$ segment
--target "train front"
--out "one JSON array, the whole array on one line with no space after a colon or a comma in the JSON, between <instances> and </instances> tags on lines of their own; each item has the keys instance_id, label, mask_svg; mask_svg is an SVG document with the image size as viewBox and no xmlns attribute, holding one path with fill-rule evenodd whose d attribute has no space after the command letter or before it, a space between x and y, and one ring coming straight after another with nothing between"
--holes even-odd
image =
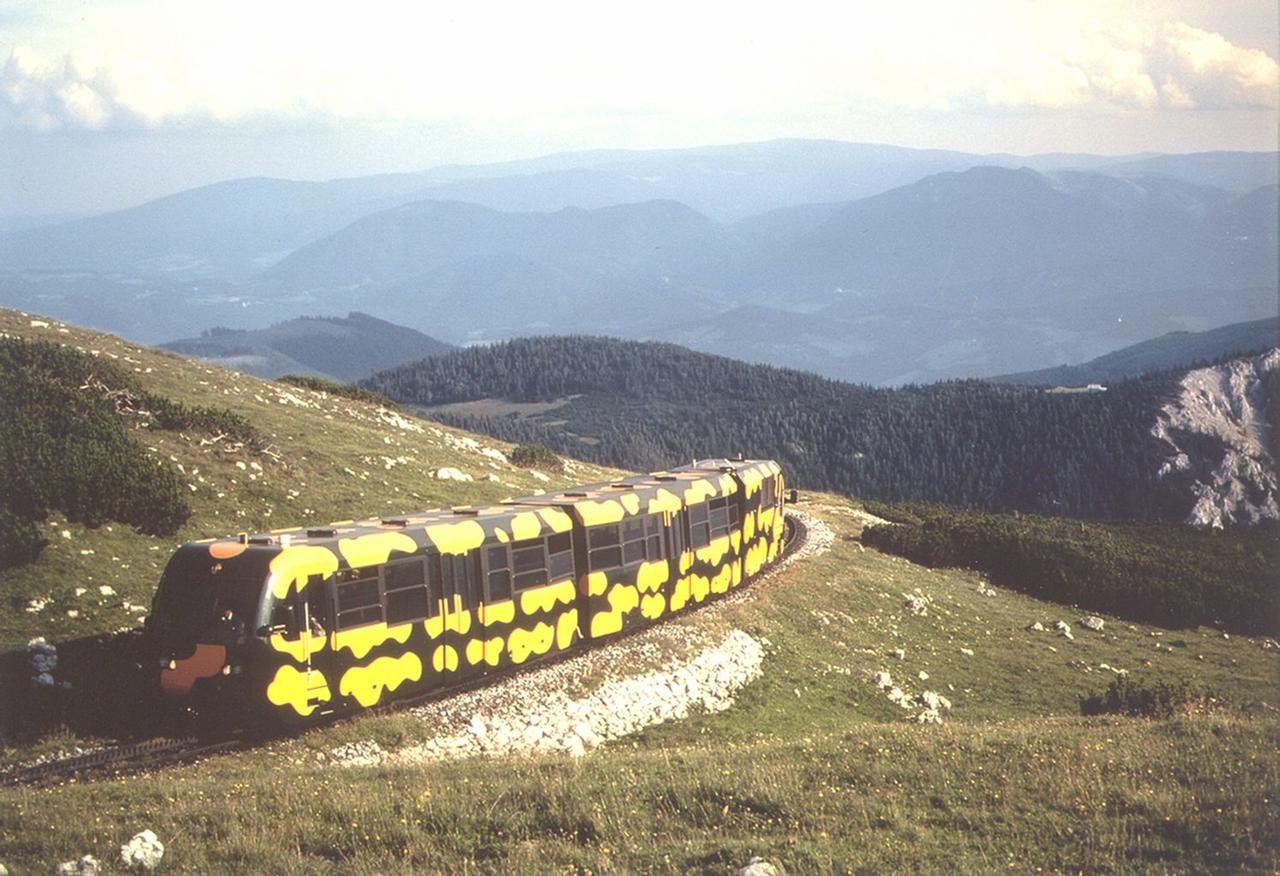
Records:
<instances>
[{"instance_id":1,"label":"train front","mask_svg":"<svg viewBox=\"0 0 1280 876\"><path fill-rule=\"evenodd\" d=\"M194 716L199 730L246 726L255 720L255 707L266 685L261 678L267 646L264 635L269 624L270 600L265 584L271 560L279 549L224 541L184 545L173 555L162 576L146 626L149 655L158 671L158 685L166 700L178 710Z\"/></svg>"}]
</instances>

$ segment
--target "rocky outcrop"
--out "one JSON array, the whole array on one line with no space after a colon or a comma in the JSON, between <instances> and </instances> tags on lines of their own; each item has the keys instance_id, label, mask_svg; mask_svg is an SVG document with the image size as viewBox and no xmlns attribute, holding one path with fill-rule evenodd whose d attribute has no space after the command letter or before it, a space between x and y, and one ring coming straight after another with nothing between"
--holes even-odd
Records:
<instances>
[{"instance_id":1,"label":"rocky outcrop","mask_svg":"<svg viewBox=\"0 0 1280 876\"><path fill-rule=\"evenodd\" d=\"M1177 397L1162 407L1151 433L1169 446L1159 472L1160 477L1185 480L1192 497L1192 505L1185 522L1197 526L1218 528L1280 518L1272 429L1267 421L1269 394L1275 392L1280 374L1280 347L1263 354L1188 372L1180 382Z\"/></svg>"}]
</instances>

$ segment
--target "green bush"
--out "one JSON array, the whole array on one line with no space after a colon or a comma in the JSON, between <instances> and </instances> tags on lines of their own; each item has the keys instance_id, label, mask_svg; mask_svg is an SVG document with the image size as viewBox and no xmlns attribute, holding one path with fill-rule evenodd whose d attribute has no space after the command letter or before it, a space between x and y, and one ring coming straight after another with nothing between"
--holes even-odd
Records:
<instances>
[{"instance_id":1,"label":"green bush","mask_svg":"<svg viewBox=\"0 0 1280 876\"><path fill-rule=\"evenodd\" d=\"M510 462L515 465L526 468L536 468L559 472L563 470L563 463L554 452L544 445L536 443L527 443L516 446L508 455Z\"/></svg>"},{"instance_id":2,"label":"green bush","mask_svg":"<svg viewBox=\"0 0 1280 876\"><path fill-rule=\"evenodd\" d=\"M152 414L151 425L155 428L170 431L196 431L214 435L221 434L246 444L252 444L260 441L260 436L246 418L227 409L204 406L190 406L155 394L145 393L142 398L143 405Z\"/></svg>"},{"instance_id":3,"label":"green bush","mask_svg":"<svg viewBox=\"0 0 1280 876\"><path fill-rule=\"evenodd\" d=\"M1041 598L1173 628L1219 623L1235 631L1275 635L1280 629L1273 569L1280 567L1280 525L1273 523L1224 531L1203 531L1175 523L1101 523L1028 515L1008 515L969 511L924 504L894 505L867 503L868 510L897 524L866 528L862 537L866 544L932 567L956 567L983 570L996 584Z\"/></svg>"},{"instance_id":4,"label":"green bush","mask_svg":"<svg viewBox=\"0 0 1280 876\"><path fill-rule=\"evenodd\" d=\"M1084 715L1118 714L1134 717L1167 718L1202 710L1219 703L1220 699L1194 689L1186 682L1142 681L1125 676L1113 680L1104 693L1090 696L1081 700L1081 710Z\"/></svg>"},{"instance_id":5,"label":"green bush","mask_svg":"<svg viewBox=\"0 0 1280 876\"><path fill-rule=\"evenodd\" d=\"M400 410L398 404L382 393L351 384L345 384L318 377L288 374L278 377L278 381L303 388L327 393L327 394L366 402L384 407L391 410Z\"/></svg>"},{"instance_id":6,"label":"green bush","mask_svg":"<svg viewBox=\"0 0 1280 876\"><path fill-rule=\"evenodd\" d=\"M55 509L90 528L111 520L129 524L148 534L168 535L190 516L182 481L172 469L152 458L131 437L126 421L117 411L114 401L97 387L132 389L130 382L113 366L77 351L48 344L0 338L0 484L0 568L32 561L44 546L35 525Z\"/></svg>"}]
</instances>

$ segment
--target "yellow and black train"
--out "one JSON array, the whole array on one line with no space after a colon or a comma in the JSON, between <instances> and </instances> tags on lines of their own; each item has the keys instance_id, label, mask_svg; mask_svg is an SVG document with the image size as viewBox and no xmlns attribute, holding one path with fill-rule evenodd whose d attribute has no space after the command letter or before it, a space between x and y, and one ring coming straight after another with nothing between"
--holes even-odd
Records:
<instances>
[{"instance_id":1,"label":"yellow and black train","mask_svg":"<svg viewBox=\"0 0 1280 876\"><path fill-rule=\"evenodd\" d=\"M783 474L774 461L716 459L653 474L473 507L183 545L172 557L161 579L147 624L148 640L158 657L160 689L201 713L248 724L263 718L295 724L460 684L648 624L737 588L781 555L783 540Z\"/></svg>"}]
</instances>

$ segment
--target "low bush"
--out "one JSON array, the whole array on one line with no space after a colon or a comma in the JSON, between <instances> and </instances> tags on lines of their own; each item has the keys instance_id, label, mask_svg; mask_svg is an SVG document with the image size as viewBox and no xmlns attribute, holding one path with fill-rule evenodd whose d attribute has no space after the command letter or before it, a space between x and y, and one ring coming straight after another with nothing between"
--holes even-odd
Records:
<instances>
[{"instance_id":1,"label":"low bush","mask_svg":"<svg viewBox=\"0 0 1280 876\"><path fill-rule=\"evenodd\" d=\"M867 503L868 510L897 524L866 528L862 537L866 544L928 566L969 568L984 571L994 583L1037 597L1174 628L1220 623L1233 631L1273 635L1280 631L1274 570L1280 567L1280 525L1275 522L1223 531L1205 531L1174 523L1104 523L1025 515L1010 515L969 511L924 504L896 505Z\"/></svg>"},{"instance_id":2,"label":"low bush","mask_svg":"<svg viewBox=\"0 0 1280 876\"><path fill-rule=\"evenodd\" d=\"M399 405L387 396L379 392L355 385L341 383L318 377L288 374L277 378L278 381L303 388L327 393L327 394L366 402L384 407L391 410L400 410Z\"/></svg>"},{"instance_id":3,"label":"low bush","mask_svg":"<svg viewBox=\"0 0 1280 876\"><path fill-rule=\"evenodd\" d=\"M34 560L45 545L35 524L56 508L72 520L91 527L113 520L133 525L142 532L159 535L172 534L190 515L182 482L172 469L152 458L130 435L126 419L117 412L115 388L137 389L115 368L84 353L50 344L0 338L0 484L0 569Z\"/></svg>"},{"instance_id":4,"label":"low bush","mask_svg":"<svg viewBox=\"0 0 1280 876\"><path fill-rule=\"evenodd\" d=\"M1195 689L1186 682L1145 681L1121 676L1112 681L1105 692L1081 699L1081 712L1085 715L1119 714L1132 717L1167 718L1189 713L1203 711L1223 703L1223 699Z\"/></svg>"},{"instance_id":5,"label":"low bush","mask_svg":"<svg viewBox=\"0 0 1280 876\"><path fill-rule=\"evenodd\" d=\"M168 431L195 431L215 435L221 435L246 444L252 444L260 441L260 436L246 418L227 409L207 406L191 406L158 395L147 393L142 396L143 407L152 415L151 423L152 427Z\"/></svg>"},{"instance_id":6,"label":"low bush","mask_svg":"<svg viewBox=\"0 0 1280 876\"><path fill-rule=\"evenodd\" d=\"M563 470L563 463L554 452L544 445L537 443L519 444L507 455L512 464L526 468L535 468L558 472Z\"/></svg>"}]
</instances>

